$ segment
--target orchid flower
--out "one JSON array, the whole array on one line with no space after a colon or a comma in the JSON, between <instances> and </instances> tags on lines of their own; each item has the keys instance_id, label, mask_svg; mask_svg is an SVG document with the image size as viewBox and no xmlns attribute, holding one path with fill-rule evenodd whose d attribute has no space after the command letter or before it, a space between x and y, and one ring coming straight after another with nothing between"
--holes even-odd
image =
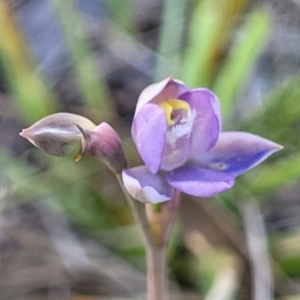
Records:
<instances>
[{"instance_id":1,"label":"orchid flower","mask_svg":"<svg viewBox=\"0 0 300 300\"><path fill-rule=\"evenodd\" d=\"M200 197L213 197L232 188L235 183L235 178L258 165L273 153L280 150L282 146L256 135L244 132L222 132L220 103L216 95L211 91L205 88L191 89L180 81L169 77L159 83L153 84L143 90L138 100L131 131L134 142L145 165L123 170L122 176L125 187L134 199L147 203L158 203L171 200L175 189L190 195Z\"/></svg>"}]
</instances>

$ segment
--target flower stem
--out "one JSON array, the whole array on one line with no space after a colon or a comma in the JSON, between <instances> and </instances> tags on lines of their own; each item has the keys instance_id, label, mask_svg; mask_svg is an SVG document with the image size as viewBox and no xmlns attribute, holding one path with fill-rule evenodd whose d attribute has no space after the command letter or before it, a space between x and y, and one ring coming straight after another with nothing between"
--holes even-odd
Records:
<instances>
[{"instance_id":1,"label":"flower stem","mask_svg":"<svg viewBox=\"0 0 300 300\"><path fill-rule=\"evenodd\" d=\"M132 198L128 193L124 186L121 178L121 174L114 173L122 191L131 209L136 222L142 231L146 250L147 260L147 300L168 300L168 286L167 263L167 248L171 230L174 224L180 201L180 191L175 190L173 198L165 204L162 207L160 211L154 210L150 203L145 206Z\"/></svg>"},{"instance_id":2,"label":"flower stem","mask_svg":"<svg viewBox=\"0 0 300 300\"><path fill-rule=\"evenodd\" d=\"M171 200L163 204L159 210L155 209L152 204L146 204L146 213L154 238L154 243L152 243L146 248L147 254L147 280L148 300L168 300L168 283L167 260L167 251L171 232L175 222L180 202L180 192L175 189L173 197Z\"/></svg>"},{"instance_id":3,"label":"flower stem","mask_svg":"<svg viewBox=\"0 0 300 300\"><path fill-rule=\"evenodd\" d=\"M158 246L153 245L147 248L147 285L148 295L147 300L168 300L168 291L167 268L167 264L166 255L167 249L166 245L162 245Z\"/></svg>"},{"instance_id":4,"label":"flower stem","mask_svg":"<svg viewBox=\"0 0 300 300\"><path fill-rule=\"evenodd\" d=\"M115 173L114 173L116 177L118 183L122 191L124 196L127 201L130 208L133 214L135 220L142 231L143 235L144 243L146 248L150 247L150 245L154 244L154 237L151 228L144 210L143 204L140 203L131 197L126 190L124 186L121 178L121 174Z\"/></svg>"}]
</instances>

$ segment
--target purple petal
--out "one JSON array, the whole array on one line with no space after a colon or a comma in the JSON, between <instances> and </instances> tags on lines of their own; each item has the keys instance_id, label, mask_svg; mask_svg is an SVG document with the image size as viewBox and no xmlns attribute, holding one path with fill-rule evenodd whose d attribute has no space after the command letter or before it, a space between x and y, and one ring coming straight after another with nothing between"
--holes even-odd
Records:
<instances>
[{"instance_id":1,"label":"purple petal","mask_svg":"<svg viewBox=\"0 0 300 300\"><path fill-rule=\"evenodd\" d=\"M122 175L123 182L126 189L131 196L137 200L146 203L158 203L167 201L171 199L173 195L173 189L167 182L164 174L158 174L154 175L144 166L141 166L132 168L123 170Z\"/></svg>"},{"instance_id":2,"label":"purple petal","mask_svg":"<svg viewBox=\"0 0 300 300\"><path fill-rule=\"evenodd\" d=\"M190 158L197 158L201 153L206 151L213 147L217 141L221 128L221 117L220 104L218 99L210 90L203 88L198 88L185 93L179 97L180 99L185 100L190 104L192 111L195 115L191 139L190 154Z\"/></svg>"},{"instance_id":3,"label":"purple petal","mask_svg":"<svg viewBox=\"0 0 300 300\"><path fill-rule=\"evenodd\" d=\"M185 84L178 80L175 80L171 77L167 77L167 78L157 83L151 85L144 89L140 95L137 102L136 110L135 114L147 103L151 102L152 103L158 104L164 101L171 99L176 99L181 94L189 90L189 89Z\"/></svg>"},{"instance_id":4,"label":"purple petal","mask_svg":"<svg viewBox=\"0 0 300 300\"><path fill-rule=\"evenodd\" d=\"M206 167L213 169L221 170L234 176L238 176L259 164L272 154L282 149L283 147L269 140L263 138L259 136L248 133L240 132L224 132L221 133L218 141L214 148L209 151L204 157L200 158L200 164Z\"/></svg>"},{"instance_id":5,"label":"purple petal","mask_svg":"<svg viewBox=\"0 0 300 300\"><path fill-rule=\"evenodd\" d=\"M165 145L166 134L168 127L167 119L164 110L161 106L154 104L149 103L142 107L139 111L135 116L133 121L132 130L132 137L143 160L152 173L157 173L160 168L163 156Z\"/></svg>"},{"instance_id":6,"label":"purple petal","mask_svg":"<svg viewBox=\"0 0 300 300\"><path fill-rule=\"evenodd\" d=\"M180 191L193 196L202 197L211 197L215 196L220 193L224 192L228 190L233 186L235 181L234 177L228 174L219 171L211 170L206 169L194 166L184 166L167 174L166 178L169 184Z\"/></svg>"}]
</instances>

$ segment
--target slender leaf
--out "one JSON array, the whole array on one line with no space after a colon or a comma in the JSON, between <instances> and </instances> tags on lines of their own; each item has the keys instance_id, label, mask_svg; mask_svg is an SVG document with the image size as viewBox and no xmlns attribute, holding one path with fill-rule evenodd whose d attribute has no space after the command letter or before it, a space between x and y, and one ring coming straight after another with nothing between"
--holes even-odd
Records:
<instances>
[{"instance_id":1,"label":"slender leaf","mask_svg":"<svg viewBox=\"0 0 300 300\"><path fill-rule=\"evenodd\" d=\"M249 180L248 184L250 184L251 191L256 195L265 195L269 193L274 192L280 188L294 181L300 177L300 154L296 152L295 154L292 154L285 158L283 158L269 165L265 164L259 167L259 169L251 171L251 177L250 174L247 177Z\"/></svg>"},{"instance_id":2,"label":"slender leaf","mask_svg":"<svg viewBox=\"0 0 300 300\"><path fill-rule=\"evenodd\" d=\"M106 84L100 72L100 67L92 50L92 48L87 39L87 36L85 32L83 20L77 11L73 0L67 0L61 1L59 0L54 0L53 2L63 29L65 33L65 37L69 47L73 60L78 82L82 90L83 95L87 103L92 107L96 107L100 110L111 110L111 103Z\"/></svg>"},{"instance_id":3,"label":"slender leaf","mask_svg":"<svg viewBox=\"0 0 300 300\"><path fill-rule=\"evenodd\" d=\"M181 53L181 48L183 36L184 28L185 0L165 0L164 3L162 21L162 26L159 38L158 49L158 58L156 67L155 82L171 75L175 77L179 76L179 64Z\"/></svg>"},{"instance_id":4,"label":"slender leaf","mask_svg":"<svg viewBox=\"0 0 300 300\"><path fill-rule=\"evenodd\" d=\"M240 31L235 42L237 44L232 47L228 58L220 70L217 79L213 86L213 89L220 98L222 103L222 114L225 121L229 116L237 96L245 86L249 75L255 66L265 45L270 32L271 24L270 14L266 10L258 9L249 14L246 22Z\"/></svg>"},{"instance_id":5,"label":"slender leaf","mask_svg":"<svg viewBox=\"0 0 300 300\"><path fill-rule=\"evenodd\" d=\"M134 1L132 0L122 0L124 1L116 0L106 0L106 3L110 9L110 17L113 22L119 25L122 29L127 31L128 32L132 32L134 31L133 20L133 11Z\"/></svg>"},{"instance_id":6,"label":"slender leaf","mask_svg":"<svg viewBox=\"0 0 300 300\"><path fill-rule=\"evenodd\" d=\"M249 0L219 0L213 1L207 0L197 1L197 4L193 11L192 20L189 29L189 45L183 60L182 73L182 79L192 87L203 86L210 86L221 59L224 55L231 37L233 28L237 21L239 16L245 8Z\"/></svg>"},{"instance_id":7,"label":"slender leaf","mask_svg":"<svg viewBox=\"0 0 300 300\"><path fill-rule=\"evenodd\" d=\"M274 90L260 110L257 111L255 115L242 125L242 130L249 130L255 133L266 135L271 138L284 145L288 143L295 144L298 142L297 136L298 134L296 130L292 130L291 126L295 126L300 118L300 108L299 104L300 94L300 77L296 76Z\"/></svg>"},{"instance_id":8,"label":"slender leaf","mask_svg":"<svg viewBox=\"0 0 300 300\"><path fill-rule=\"evenodd\" d=\"M35 65L33 59L27 47L13 13L14 13L8 1L0 1L0 60L10 87L15 94L18 107L29 121L33 122L53 112L58 109L58 104L53 93L47 86L43 80L43 78L35 73Z\"/></svg>"}]
</instances>

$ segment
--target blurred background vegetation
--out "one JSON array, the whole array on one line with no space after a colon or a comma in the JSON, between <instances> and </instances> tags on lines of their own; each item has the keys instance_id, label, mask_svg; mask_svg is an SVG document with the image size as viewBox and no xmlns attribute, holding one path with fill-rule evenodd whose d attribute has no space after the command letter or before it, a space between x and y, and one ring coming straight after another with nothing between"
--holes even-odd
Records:
<instances>
[{"instance_id":1,"label":"blurred background vegetation","mask_svg":"<svg viewBox=\"0 0 300 300\"><path fill-rule=\"evenodd\" d=\"M145 283L144 252L140 235L114 178L101 162L89 157L77 163L68 159L50 157L36 149L18 135L21 129L53 112L64 111L83 115L98 123L105 120L115 127L124 140L125 151L132 166L142 163L130 138L130 126L137 97L144 87L169 75L179 78L192 87L205 86L210 88L219 96L222 105L224 130L243 130L258 134L284 145L284 150L270 158L267 162L238 179L233 190L215 199L196 199L187 196L183 197L178 223L174 232L169 254L173 299L238 300L248 299L265 300L300 300L300 140L299 136L300 114L300 0L151 0L0 0L0 271L0 299L64 299L81 300L104 299L144 299Z\"/></svg>"}]
</instances>

